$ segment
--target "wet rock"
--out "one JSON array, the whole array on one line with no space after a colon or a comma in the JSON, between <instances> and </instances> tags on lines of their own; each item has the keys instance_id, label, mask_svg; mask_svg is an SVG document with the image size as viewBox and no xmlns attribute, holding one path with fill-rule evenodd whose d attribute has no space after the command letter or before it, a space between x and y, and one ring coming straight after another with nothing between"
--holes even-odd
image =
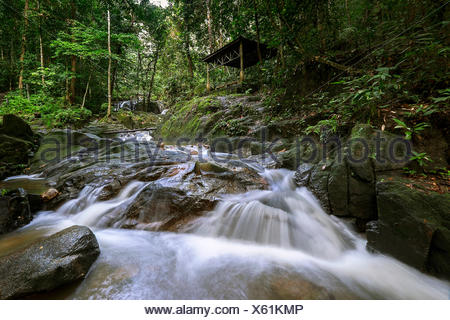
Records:
<instances>
[{"instance_id":1,"label":"wet rock","mask_svg":"<svg viewBox=\"0 0 450 320\"><path fill-rule=\"evenodd\" d=\"M37 241L24 249L6 256L0 257L0 299L10 299L22 297L39 292L51 290L85 277L91 266L98 256L100 252L97 240L91 230L86 227L80 226L73 226L57 233L43 240Z\"/></svg>"},{"instance_id":2,"label":"wet rock","mask_svg":"<svg viewBox=\"0 0 450 320\"><path fill-rule=\"evenodd\" d=\"M31 171L42 171L42 169L61 162L71 156L79 156L78 160L86 156L91 151L93 155L100 156L99 152L105 141L93 134L69 130L54 130L44 136L40 141L40 146L33 158L31 162ZM112 148L113 144L108 145Z\"/></svg>"},{"instance_id":3,"label":"wet rock","mask_svg":"<svg viewBox=\"0 0 450 320\"><path fill-rule=\"evenodd\" d=\"M0 234L8 233L29 223L33 219L27 195L23 189L19 189L8 192L6 195L0 197Z\"/></svg>"},{"instance_id":4,"label":"wet rock","mask_svg":"<svg viewBox=\"0 0 450 320\"><path fill-rule=\"evenodd\" d=\"M27 196L31 213L33 214L43 209L44 205L44 203L42 198L40 195L32 194L27 194Z\"/></svg>"},{"instance_id":5,"label":"wet rock","mask_svg":"<svg viewBox=\"0 0 450 320\"><path fill-rule=\"evenodd\" d=\"M217 201L196 195L190 194L184 190L171 187L165 187L158 183L154 183L146 187L138 196L126 213L127 218L137 223L147 225L150 229L159 230L172 230L175 224L181 220L186 220L187 217L197 216L204 211L212 210ZM128 227L134 223L131 221Z\"/></svg>"},{"instance_id":6,"label":"wet rock","mask_svg":"<svg viewBox=\"0 0 450 320\"><path fill-rule=\"evenodd\" d=\"M450 208L450 195L426 191L419 188L406 179L385 176L380 177L376 185L377 193L378 221L369 223L367 232L368 248L388 254L400 260L421 270L431 272L439 276L450 278L450 217L448 209Z\"/></svg>"},{"instance_id":7,"label":"wet rock","mask_svg":"<svg viewBox=\"0 0 450 320\"><path fill-rule=\"evenodd\" d=\"M194 170L197 175L212 173L217 174L221 174L229 172L230 171L226 168L211 162L197 162L196 161Z\"/></svg>"},{"instance_id":8,"label":"wet rock","mask_svg":"<svg viewBox=\"0 0 450 320\"><path fill-rule=\"evenodd\" d=\"M335 299L334 295L330 291L323 287L317 285L305 279L298 277L275 277L270 283L271 292L273 295L273 299L282 300L326 300Z\"/></svg>"},{"instance_id":9,"label":"wet rock","mask_svg":"<svg viewBox=\"0 0 450 320\"><path fill-rule=\"evenodd\" d=\"M309 184L312 169L315 167L313 164L308 163L304 163L302 164L301 164L296 172L295 176L295 180L298 186L302 186L307 187Z\"/></svg>"},{"instance_id":10,"label":"wet rock","mask_svg":"<svg viewBox=\"0 0 450 320\"><path fill-rule=\"evenodd\" d=\"M331 167L331 164L324 163L320 163L315 165L311 171L310 176L309 183L308 187L316 196L324 209L329 212L331 211L329 199L328 189L329 171Z\"/></svg>"},{"instance_id":11,"label":"wet rock","mask_svg":"<svg viewBox=\"0 0 450 320\"><path fill-rule=\"evenodd\" d=\"M348 179L348 170L346 162L339 162L331 167L329 176L328 181L328 193L329 203L331 208L334 215L339 216L345 216L349 214L348 199L349 182Z\"/></svg>"},{"instance_id":12,"label":"wet rock","mask_svg":"<svg viewBox=\"0 0 450 320\"><path fill-rule=\"evenodd\" d=\"M376 211L377 209L376 201L374 184L362 181L358 179L351 175L348 179L348 213L350 216L365 220L365 222L376 219L377 215Z\"/></svg>"},{"instance_id":13,"label":"wet rock","mask_svg":"<svg viewBox=\"0 0 450 320\"><path fill-rule=\"evenodd\" d=\"M147 107L144 111L153 113L157 114L161 113L162 110L164 106L161 101L149 101Z\"/></svg>"},{"instance_id":14,"label":"wet rock","mask_svg":"<svg viewBox=\"0 0 450 320\"><path fill-rule=\"evenodd\" d=\"M30 141L15 137L2 134L0 134L0 162L13 165L20 164L27 164L28 160L34 149L34 144Z\"/></svg>"},{"instance_id":15,"label":"wet rock","mask_svg":"<svg viewBox=\"0 0 450 320\"><path fill-rule=\"evenodd\" d=\"M177 231L183 228L188 223L214 208L221 195L246 192L250 190L267 188L267 183L257 173L238 161L220 165L213 162L192 162L167 167L163 170L156 168L158 179L144 188L127 210L125 214L127 220L121 226L128 228L143 228L153 230L164 230ZM152 178L146 181L156 180ZM141 181L143 176L139 175Z\"/></svg>"},{"instance_id":16,"label":"wet rock","mask_svg":"<svg viewBox=\"0 0 450 320\"><path fill-rule=\"evenodd\" d=\"M44 201L49 201L57 197L59 194L58 190L53 188L51 188L49 189L41 195L41 197L43 200Z\"/></svg>"},{"instance_id":17,"label":"wet rock","mask_svg":"<svg viewBox=\"0 0 450 320\"><path fill-rule=\"evenodd\" d=\"M283 152L280 152L277 156L278 159L280 164L280 167L292 170L296 170L300 164L300 155L296 146L292 148Z\"/></svg>"}]
</instances>

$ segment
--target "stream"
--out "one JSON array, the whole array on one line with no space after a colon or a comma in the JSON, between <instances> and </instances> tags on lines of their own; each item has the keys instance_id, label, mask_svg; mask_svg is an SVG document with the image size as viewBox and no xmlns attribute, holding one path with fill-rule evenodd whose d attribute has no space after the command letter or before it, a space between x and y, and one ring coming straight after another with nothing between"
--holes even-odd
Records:
<instances>
[{"instance_id":1,"label":"stream","mask_svg":"<svg viewBox=\"0 0 450 320\"><path fill-rule=\"evenodd\" d=\"M450 284L420 272L390 257L367 252L365 239L354 231L349 223L325 213L313 195L306 188L297 188L293 181L293 172L283 169L272 169L254 165L258 175L267 182L268 188L221 195L213 209L197 218L186 222L182 232L157 231L154 220L131 228L124 228L131 222L125 213L147 187L156 181L132 180L124 185L117 194L106 200L101 197L105 185L86 184L77 197L67 201L56 210L39 212L29 225L0 237L0 256L26 246L34 240L54 233L72 225L85 225L92 229L100 243L101 254L83 281L54 292L47 297L59 299L294 299L298 298L329 299L448 299ZM26 184L40 191L39 175L10 177L5 183ZM155 180L165 186L169 185L180 175L178 173ZM135 133L143 141L152 140L147 134Z\"/></svg>"}]
</instances>

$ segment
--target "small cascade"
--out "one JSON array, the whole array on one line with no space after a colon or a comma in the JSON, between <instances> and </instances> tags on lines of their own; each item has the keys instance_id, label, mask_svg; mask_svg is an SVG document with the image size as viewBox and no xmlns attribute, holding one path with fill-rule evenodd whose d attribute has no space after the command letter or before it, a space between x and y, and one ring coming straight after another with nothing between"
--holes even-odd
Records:
<instances>
[{"instance_id":1,"label":"small cascade","mask_svg":"<svg viewBox=\"0 0 450 320\"><path fill-rule=\"evenodd\" d=\"M139 230L119 229L128 223L127 212L138 196L150 182L129 182L119 193L109 200L102 201L103 187L87 185L76 199L69 200L57 210L39 213L30 224L12 233L0 237L0 253L8 253L23 247L34 240L52 234L73 224L91 226L99 242L102 251L85 280L68 295L60 298L87 299L269 299L292 298L289 290L307 283L313 283L312 290L327 291L327 297L342 299L447 299L450 287L448 283L426 275L392 258L367 252L365 248L365 241L340 219L326 214L312 194L304 188L297 188L293 181L293 172L286 170L265 170L260 173L270 186L269 190L257 190L241 194L225 195L215 209L205 216L192 222L189 233L153 232Z\"/></svg>"},{"instance_id":2,"label":"small cascade","mask_svg":"<svg viewBox=\"0 0 450 320\"><path fill-rule=\"evenodd\" d=\"M63 217L73 222L73 224L84 225L97 228L114 227L120 227L126 219L125 214L127 209L133 202L136 197L147 184L143 182L135 181L130 183L125 187L121 191L118 195L110 200L102 201L98 199L102 191L102 187L87 186L82 190L77 198L69 201L62 206L55 212L51 214L59 219ZM41 218L49 219L48 214L37 217L37 222Z\"/></svg>"},{"instance_id":3,"label":"small cascade","mask_svg":"<svg viewBox=\"0 0 450 320\"><path fill-rule=\"evenodd\" d=\"M326 258L335 258L341 255L344 251L355 247L356 238L348 228L341 222L326 214L311 194L305 188L297 189L293 183L292 174L285 170L267 170L262 174L270 184L271 190L249 192L243 195L228 196L206 217L195 222L192 229L195 234L213 237L219 237L252 242L264 245L269 245L289 249L297 249L314 256Z\"/></svg>"}]
</instances>

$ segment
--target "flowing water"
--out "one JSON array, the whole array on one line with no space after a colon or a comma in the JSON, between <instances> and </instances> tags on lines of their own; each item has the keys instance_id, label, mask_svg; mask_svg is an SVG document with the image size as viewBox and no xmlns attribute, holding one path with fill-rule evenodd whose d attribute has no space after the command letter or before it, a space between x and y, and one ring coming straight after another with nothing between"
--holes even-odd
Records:
<instances>
[{"instance_id":1,"label":"flowing water","mask_svg":"<svg viewBox=\"0 0 450 320\"><path fill-rule=\"evenodd\" d=\"M6 254L29 243L34 240L75 224L89 226L94 232L100 244L101 253L84 281L58 293L52 298L88 299L269 299L292 298L327 298L448 299L449 283L432 278L389 257L368 253L365 248L365 240L355 233L347 223L325 213L311 193L303 188L296 188L293 182L293 171L279 170L263 170L261 174L269 184L269 190L258 190L245 193L224 196L213 211L192 222L185 233L156 232L119 229L128 222L124 213L147 183L136 181L128 183L112 200L100 201L101 187L86 186L76 199L68 201L57 210L42 212L27 226L0 238L0 254ZM298 288L306 288L306 293Z\"/></svg>"}]
</instances>

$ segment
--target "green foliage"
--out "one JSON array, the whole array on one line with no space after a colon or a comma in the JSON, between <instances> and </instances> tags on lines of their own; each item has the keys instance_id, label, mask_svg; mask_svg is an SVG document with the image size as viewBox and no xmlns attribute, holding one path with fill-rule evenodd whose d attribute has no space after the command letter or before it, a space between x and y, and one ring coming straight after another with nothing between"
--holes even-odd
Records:
<instances>
[{"instance_id":1,"label":"green foliage","mask_svg":"<svg viewBox=\"0 0 450 320\"><path fill-rule=\"evenodd\" d=\"M423 122L416 124L413 126L409 126L404 122L396 118L392 119L397 123L397 127L396 125L395 128L404 130L405 135L405 139L410 141L414 134L417 134L425 129L431 126L427 123Z\"/></svg>"},{"instance_id":2,"label":"green foliage","mask_svg":"<svg viewBox=\"0 0 450 320\"><path fill-rule=\"evenodd\" d=\"M427 117L443 110L450 100L448 62L450 50L448 43L448 12L439 1L403 1L381 0L375 3L369 0L353 1L342 0L328 1L269 0L247 1L202 1L170 0L168 7L162 8L149 1L88 0L29 1L28 23L24 24L25 0L7 1L0 8L0 47L2 51L0 62L0 92L7 92L18 88L18 78L22 73L24 83L23 94L37 95L41 93L59 101L64 97L75 104L80 104L86 92L86 104L92 110L100 112L107 98L107 83L108 57L112 58L111 75L113 86L113 97L118 100L134 98L165 100L170 105L204 94L206 81L206 65L201 61L205 56L241 35L261 42L276 50L276 56L245 70L246 82L251 88L267 90L269 110L268 121L302 115L304 111L318 110L321 120L338 113L340 123L376 121L380 109L405 103L420 106L410 114L411 118ZM212 86L239 79L239 69L218 67L210 72ZM111 14L111 56L108 50L106 15L107 9ZM22 39L26 39L25 53L22 57ZM322 57L331 64L318 62L317 57ZM207 12L213 17L208 25ZM43 55L43 66L40 60L41 48ZM68 93L74 91L74 100Z\"/></svg>"},{"instance_id":3,"label":"green foliage","mask_svg":"<svg viewBox=\"0 0 450 320\"><path fill-rule=\"evenodd\" d=\"M450 88L445 88L447 89L440 90L438 91L440 95L441 96L432 98L432 101L435 103L447 103L447 106L450 102Z\"/></svg>"},{"instance_id":4,"label":"green foliage","mask_svg":"<svg viewBox=\"0 0 450 320\"><path fill-rule=\"evenodd\" d=\"M432 162L432 160L427 153L424 152L420 153L413 151L413 156L409 159L412 161L416 161L419 165L419 166L423 168L427 162Z\"/></svg>"},{"instance_id":5,"label":"green foliage","mask_svg":"<svg viewBox=\"0 0 450 320\"><path fill-rule=\"evenodd\" d=\"M416 174L417 172L416 170L408 168L409 167L404 167L403 170L404 174L406 174L412 176Z\"/></svg>"},{"instance_id":6,"label":"green foliage","mask_svg":"<svg viewBox=\"0 0 450 320\"><path fill-rule=\"evenodd\" d=\"M330 119L322 120L321 120L316 124L317 125L309 126L304 130L305 134L309 134L314 133L320 136L321 136L322 131L325 129L332 133L336 133L337 131L338 125L339 123L337 119L337 115L333 115Z\"/></svg>"},{"instance_id":7,"label":"green foliage","mask_svg":"<svg viewBox=\"0 0 450 320\"><path fill-rule=\"evenodd\" d=\"M40 113L44 115L52 114L63 107L63 101L60 99L50 97L43 93L39 93L31 95L29 99L25 97L19 92L10 92L5 98L4 102L0 106L0 115L8 114L10 113L20 115L26 118L34 117L34 113Z\"/></svg>"},{"instance_id":8,"label":"green foliage","mask_svg":"<svg viewBox=\"0 0 450 320\"><path fill-rule=\"evenodd\" d=\"M68 109L63 109L58 111L55 115L55 118L58 123L58 124L65 125L75 124L76 125L81 124L84 122L88 121L92 115L91 111L85 108L81 109L82 108L66 108Z\"/></svg>"},{"instance_id":9,"label":"green foliage","mask_svg":"<svg viewBox=\"0 0 450 320\"><path fill-rule=\"evenodd\" d=\"M78 125L90 119L92 112L86 108L82 109L78 107L65 107L63 99L53 98L41 92L37 94L31 95L29 99L21 95L20 92L11 92L5 97L5 101L0 106L0 115L8 114L12 113L20 116L30 121L32 120L41 118L46 126L51 127L57 127L69 125Z\"/></svg>"}]
</instances>

